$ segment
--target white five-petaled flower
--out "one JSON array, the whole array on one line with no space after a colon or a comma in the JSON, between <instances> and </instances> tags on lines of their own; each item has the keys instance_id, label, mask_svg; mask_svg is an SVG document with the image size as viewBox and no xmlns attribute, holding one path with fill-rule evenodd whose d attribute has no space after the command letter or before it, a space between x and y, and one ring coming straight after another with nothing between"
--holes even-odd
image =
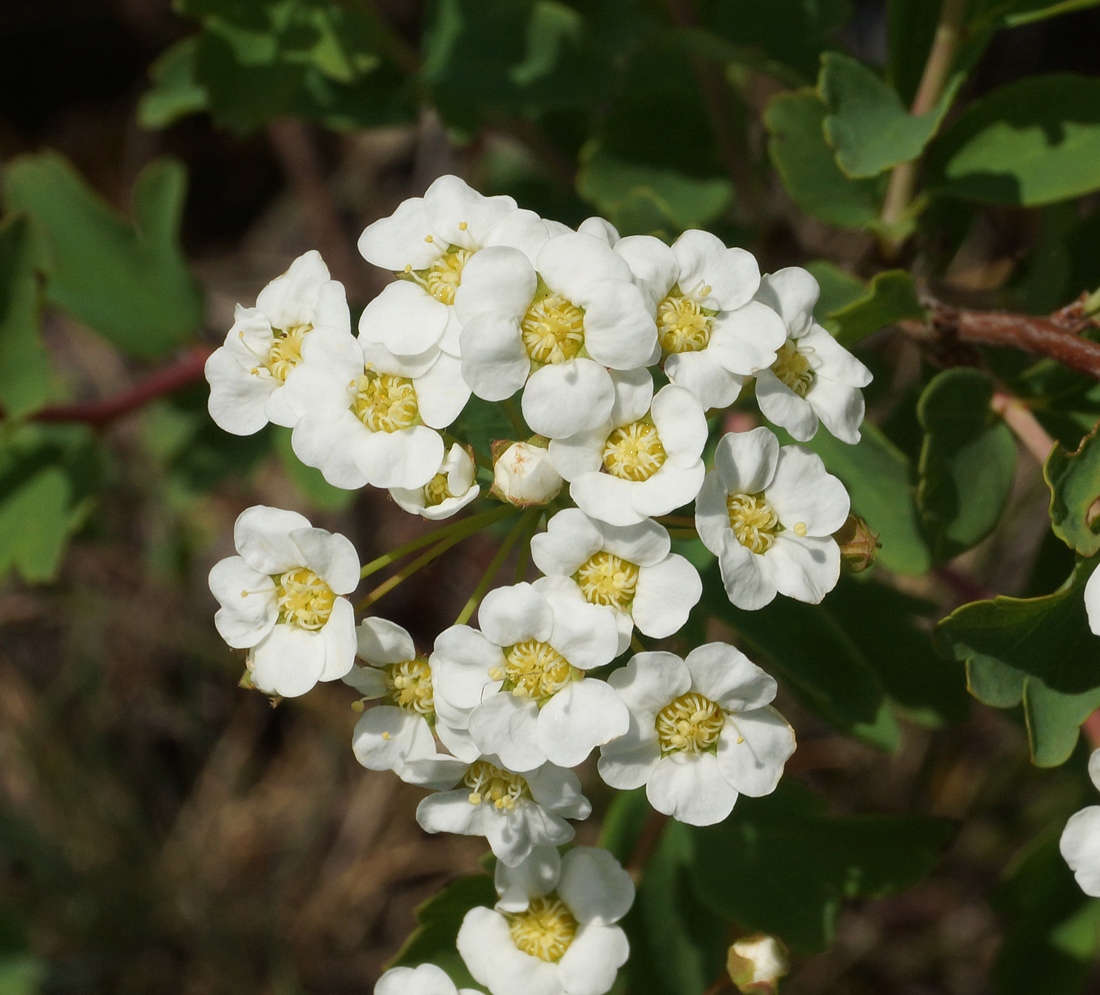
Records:
<instances>
[{"instance_id":1,"label":"white five-petaled flower","mask_svg":"<svg viewBox=\"0 0 1100 995\"><path fill-rule=\"evenodd\" d=\"M1078 811L1067 822L1060 839L1060 852L1074 874L1077 882L1086 895L1100 898L1100 805L1093 805ZM1091 754L1088 764L1089 776L1095 786L1100 790L1100 748Z\"/></svg>"},{"instance_id":2,"label":"white five-petaled flower","mask_svg":"<svg viewBox=\"0 0 1100 995\"><path fill-rule=\"evenodd\" d=\"M457 938L458 949L472 976L494 995L602 995L612 987L619 967L626 961L630 948L624 932L616 923L628 912L634 898L634 886L629 876L607 850L577 846L560 858L556 850L539 846L519 868L497 866L496 886L501 898L494 909L475 907L466 914Z\"/></svg>"},{"instance_id":3,"label":"white five-petaled flower","mask_svg":"<svg viewBox=\"0 0 1100 995\"><path fill-rule=\"evenodd\" d=\"M355 666L343 679L367 700L381 700L380 704L366 710L357 723L353 735L353 752L359 762L369 770L392 770L405 781L439 790L453 787L465 772L466 766L461 760L437 752L433 731L438 722L430 662L416 653L412 637L404 628L383 618L373 617L362 621L357 629L358 644L357 655L367 666Z\"/></svg>"},{"instance_id":4,"label":"white five-petaled flower","mask_svg":"<svg viewBox=\"0 0 1100 995\"><path fill-rule=\"evenodd\" d=\"M816 432L820 420L836 438L853 445L858 442L865 409L861 388L868 385L872 378L870 371L836 341L830 333L812 320L820 289L812 275L799 267L789 267L763 277L756 299L776 311L785 324L787 337L771 367L756 374L756 393L761 412L773 423L784 428L798 441L808 441Z\"/></svg>"},{"instance_id":5,"label":"white five-petaled flower","mask_svg":"<svg viewBox=\"0 0 1100 995\"><path fill-rule=\"evenodd\" d=\"M618 633L613 615L586 602L574 583L565 577L544 577L532 584L522 583L489 592L477 613L481 632L464 625L453 626L438 636L432 658L438 695L457 709L467 710L469 734L483 753L497 754L511 771L528 771L548 761L566 768L580 764L592 750L625 732L629 721L626 708L604 681L585 676L587 670L608 664L618 653Z\"/></svg>"},{"instance_id":6,"label":"white five-petaled flower","mask_svg":"<svg viewBox=\"0 0 1100 995\"><path fill-rule=\"evenodd\" d=\"M632 714L628 734L602 748L598 771L610 786L626 790L646 785L647 797L656 810L693 825L711 825L728 817L740 792L755 797L772 793L795 746L794 731L770 704L776 694L776 682L735 648L719 642L698 647L683 660L669 652L643 652L610 676L609 683L622 697Z\"/></svg>"},{"instance_id":7,"label":"white five-petaled flower","mask_svg":"<svg viewBox=\"0 0 1100 995\"><path fill-rule=\"evenodd\" d=\"M475 479L476 473L475 465L469 449L454 442L438 470L429 482L422 487L413 489L390 488L390 495L403 510L435 522L450 517L476 499L480 492Z\"/></svg>"},{"instance_id":8,"label":"white five-petaled flower","mask_svg":"<svg viewBox=\"0 0 1100 995\"><path fill-rule=\"evenodd\" d=\"M612 375L615 398L610 417L599 427L567 438L553 439L549 447L551 461L562 477L571 482L570 495L578 506L591 517L618 526L636 525L649 517L665 514L695 499L706 473L701 456L708 434L705 414L698 398L684 387L669 383L654 395L651 373L645 368Z\"/></svg>"},{"instance_id":9,"label":"white five-petaled flower","mask_svg":"<svg viewBox=\"0 0 1100 995\"><path fill-rule=\"evenodd\" d=\"M532 430L551 439L595 428L610 415L615 393L607 370L628 370L644 366L653 357L657 333L652 314L631 278L629 265L600 238L585 233L571 232L551 238L539 251L534 265L522 251L502 246L483 250L466 266L462 295L455 307L463 326L460 338L463 376L475 394L487 400L504 400L523 387L522 412Z\"/></svg>"},{"instance_id":10,"label":"white five-petaled flower","mask_svg":"<svg viewBox=\"0 0 1100 995\"><path fill-rule=\"evenodd\" d=\"M849 512L849 497L842 483L827 472L819 456L800 446L781 447L774 433L761 426L748 432L727 434L720 440L715 456L715 470L707 475L696 501L696 527L703 544L718 557L723 582L730 601L741 609L756 610L770 603L778 593L805 602L817 604L838 583L840 564L839 548L832 534L842 526Z\"/></svg>"},{"instance_id":11,"label":"white five-petaled flower","mask_svg":"<svg viewBox=\"0 0 1100 995\"><path fill-rule=\"evenodd\" d=\"M727 248L721 240L707 231L685 231L671 247L651 236L630 236L619 241L614 248L630 264L636 283L645 293L655 314L665 371L671 381L688 388L700 399L705 409L726 407L735 401L746 377L772 365L787 336L782 319L770 308L752 299L760 284L760 273L754 256L741 248Z\"/></svg>"},{"instance_id":12,"label":"white five-petaled flower","mask_svg":"<svg viewBox=\"0 0 1100 995\"><path fill-rule=\"evenodd\" d=\"M234 543L239 555L221 560L209 572L209 587L221 606L214 618L218 631L231 647L248 649L247 663L254 685L267 693L290 697L307 693L316 682L342 678L353 665L356 643L353 607L345 596L358 586L360 565L354 547L346 537L314 527L299 513L258 505L242 512L234 526Z\"/></svg>"},{"instance_id":13,"label":"white five-petaled flower","mask_svg":"<svg viewBox=\"0 0 1100 995\"><path fill-rule=\"evenodd\" d=\"M520 864L538 844L556 846L571 841L575 831L566 819L587 819L592 807L581 791L580 781L572 771L547 763L536 769L519 774L507 770L499 758L491 755L479 758L465 768L457 788L429 795L420 802L415 815L420 826L429 833L447 832L456 834L485 836L495 856L509 866Z\"/></svg>"},{"instance_id":14,"label":"white five-petaled flower","mask_svg":"<svg viewBox=\"0 0 1100 995\"><path fill-rule=\"evenodd\" d=\"M444 458L444 445L440 432L458 416L470 395L461 378L458 360L442 352L423 362L393 355L382 346L348 336L345 340L319 334L306 345L306 360L293 386L293 396L303 413L294 428L291 446L301 462L321 470L329 484L353 490L366 485L412 489L427 485L440 469Z\"/></svg>"},{"instance_id":15,"label":"white five-petaled flower","mask_svg":"<svg viewBox=\"0 0 1100 995\"><path fill-rule=\"evenodd\" d=\"M414 968L404 967L391 968L380 977L373 991L375 995L482 995L477 989L457 989L450 977L437 964L425 963Z\"/></svg>"},{"instance_id":16,"label":"white five-petaled flower","mask_svg":"<svg viewBox=\"0 0 1100 995\"><path fill-rule=\"evenodd\" d=\"M679 631L703 592L698 571L684 557L672 553L668 531L651 519L632 526L612 526L588 517L579 509L563 509L547 522L547 531L531 538L531 553L534 563L545 575L571 577L589 603L606 607L616 618L619 634L619 652L624 652L629 645L634 624L643 633L659 639Z\"/></svg>"},{"instance_id":17,"label":"white five-petaled flower","mask_svg":"<svg viewBox=\"0 0 1100 995\"><path fill-rule=\"evenodd\" d=\"M255 308L236 307L235 321L222 346L213 352L205 364L205 375L210 385L209 412L215 423L225 431L241 436L253 434L269 422L291 428L301 413L288 396L286 388L300 373L303 344L321 329L350 338L350 319L343 286L330 278L329 272L317 251L309 251L294 261L286 272L271 282L260 292Z\"/></svg>"}]
</instances>

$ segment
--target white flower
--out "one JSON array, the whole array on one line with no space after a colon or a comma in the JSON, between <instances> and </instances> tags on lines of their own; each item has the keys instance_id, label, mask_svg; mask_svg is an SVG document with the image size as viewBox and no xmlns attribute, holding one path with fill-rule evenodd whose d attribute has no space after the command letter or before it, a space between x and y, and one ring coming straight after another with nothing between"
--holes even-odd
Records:
<instances>
[{"instance_id":1,"label":"white flower","mask_svg":"<svg viewBox=\"0 0 1100 995\"><path fill-rule=\"evenodd\" d=\"M304 413L293 429L292 448L306 465L319 468L330 484L351 490L367 485L413 489L428 485L443 463L444 445L438 430L445 428L458 416L470 395L461 378L458 360L442 352L424 362L395 356L382 347L359 338L342 340L320 335L307 344L306 361L294 386L294 396Z\"/></svg>"},{"instance_id":2,"label":"white flower","mask_svg":"<svg viewBox=\"0 0 1100 995\"><path fill-rule=\"evenodd\" d=\"M420 802L415 815L420 826L429 833L447 832L456 834L485 836L494 854L505 864L515 865L524 860L535 846L542 844L555 846L571 841L574 829L565 819L585 819L591 812L590 802L581 794L580 781L573 772L548 763L521 775L507 771L497 756L485 756L467 766L458 789L431 794Z\"/></svg>"},{"instance_id":3,"label":"white flower","mask_svg":"<svg viewBox=\"0 0 1100 995\"><path fill-rule=\"evenodd\" d=\"M683 626L702 593L702 584L697 571L684 557L672 553L668 531L650 519L633 526L614 527L590 518L577 508L559 511L547 524L547 531L531 538L531 553L534 563L545 575L571 577L589 603L605 606L615 614L619 635L619 653L628 648L634 624L642 633L657 638L669 637Z\"/></svg>"},{"instance_id":4,"label":"white flower","mask_svg":"<svg viewBox=\"0 0 1100 995\"><path fill-rule=\"evenodd\" d=\"M670 380L691 390L707 409L726 407L735 401L746 377L772 364L787 335L783 321L768 307L752 299L761 281L756 259L746 250L726 247L719 238L705 231L691 230L684 232L671 247L651 236L630 236L618 242L615 249L630 265L638 285L646 295L655 313L661 349L665 356L664 369Z\"/></svg>"},{"instance_id":5,"label":"white flower","mask_svg":"<svg viewBox=\"0 0 1100 995\"><path fill-rule=\"evenodd\" d=\"M293 426L301 412L289 401L285 387L295 379L302 362L302 347L315 330L324 329L350 337L350 319L343 286L330 278L329 272L317 251L309 251L294 261L286 272L268 284L258 297L255 308L236 307L235 321L222 346L208 358L204 371L211 389L208 405L211 417L220 428L235 435L252 435L269 422L286 427Z\"/></svg>"},{"instance_id":6,"label":"white flower","mask_svg":"<svg viewBox=\"0 0 1100 995\"><path fill-rule=\"evenodd\" d=\"M532 584L524 583L491 591L482 602L478 614L481 633L465 625L454 626L438 636L432 660L438 694L456 708L468 710L470 735L483 753L497 754L511 771L532 770L547 761L568 768L581 763L593 749L626 732L629 719L624 705L605 682L585 676L587 670L607 664L618 654L618 634L613 616L597 606L587 604L574 583L563 577L546 577Z\"/></svg>"},{"instance_id":7,"label":"white flower","mask_svg":"<svg viewBox=\"0 0 1100 995\"><path fill-rule=\"evenodd\" d=\"M870 371L837 342L828 331L814 322L812 312L819 295L819 286L811 274L799 267L790 267L763 277L756 299L774 309L786 324L787 338L770 369L757 372L756 393L761 412L772 422L783 427L798 441L807 441L815 435L820 420L835 437L850 444L858 443L865 409L861 390L873 379Z\"/></svg>"},{"instance_id":8,"label":"white flower","mask_svg":"<svg viewBox=\"0 0 1100 995\"><path fill-rule=\"evenodd\" d=\"M231 647L248 649L247 663L254 685L267 693L290 697L306 693L317 682L343 678L354 662L356 639L353 607L345 596L358 586L360 565L354 547L346 537L313 527L300 513L255 505L240 514L234 526L234 542L239 555L221 560L209 572L209 587L221 606L214 619L218 631Z\"/></svg>"},{"instance_id":9,"label":"white flower","mask_svg":"<svg viewBox=\"0 0 1100 995\"><path fill-rule=\"evenodd\" d=\"M715 471L708 474L696 501L696 525L700 539L719 560L722 578L729 600L739 608L753 610L766 606L778 593L805 602L817 604L839 579L840 551L832 535L844 523L849 511L849 496L839 480L827 472L819 456L800 446L781 447L772 431L761 427L745 433L729 433L720 440L715 456Z\"/></svg>"},{"instance_id":10,"label":"white flower","mask_svg":"<svg viewBox=\"0 0 1100 995\"><path fill-rule=\"evenodd\" d=\"M524 418L535 432L550 438L566 436L598 426L609 414L615 393L607 369L628 370L646 365L654 354L657 327L640 291L632 282L629 266L598 236L571 232L549 239L539 252L534 266L523 252L505 247L485 249L470 262L464 274L463 296L455 302L461 322L462 374L475 394L487 400L503 400L524 387L521 405Z\"/></svg>"},{"instance_id":11,"label":"white flower","mask_svg":"<svg viewBox=\"0 0 1100 995\"><path fill-rule=\"evenodd\" d=\"M1100 804L1084 808L1069 818L1060 839L1060 852L1074 874L1077 882L1086 895L1100 898ZM1089 758L1088 767L1089 776L1095 786L1100 790L1100 750L1095 750Z\"/></svg>"},{"instance_id":12,"label":"white flower","mask_svg":"<svg viewBox=\"0 0 1100 995\"><path fill-rule=\"evenodd\" d=\"M654 396L652 378L647 368L613 375L615 398L611 415L601 427L567 438L551 440L549 449L551 461L562 477L571 482L570 496L586 514L615 526L635 525L649 517L665 514L695 499L706 473L701 456L708 435L705 415L698 399L688 389L669 383Z\"/></svg>"},{"instance_id":13,"label":"white flower","mask_svg":"<svg viewBox=\"0 0 1100 995\"><path fill-rule=\"evenodd\" d=\"M634 887L628 874L607 850L577 846L559 859L556 851L538 847L523 867L497 867L496 886L503 899L494 909L475 907L466 914L457 937L457 948L472 976L496 995L602 995L613 986L619 967L626 962L630 948L623 930L615 924L626 914L634 900Z\"/></svg>"},{"instance_id":14,"label":"white flower","mask_svg":"<svg viewBox=\"0 0 1100 995\"><path fill-rule=\"evenodd\" d=\"M386 971L379 979L374 988L374 995L482 995L475 989L458 989L448 975L437 964L425 963L414 968L398 967Z\"/></svg>"},{"instance_id":15,"label":"white flower","mask_svg":"<svg viewBox=\"0 0 1100 995\"><path fill-rule=\"evenodd\" d=\"M353 735L353 751L357 760L368 769L393 771L406 782L441 789L453 787L466 771L466 765L461 760L437 753L433 730L437 722L432 675L429 661L417 655L413 641L407 630L393 622L376 617L365 619L358 627L358 657L368 664L364 667L354 667L343 679L367 700L381 699L384 703L366 710L357 723Z\"/></svg>"},{"instance_id":16,"label":"white flower","mask_svg":"<svg viewBox=\"0 0 1100 995\"><path fill-rule=\"evenodd\" d=\"M475 479L476 471L474 461L468 449L454 442L436 473L426 485L417 489L390 488L390 494L398 505L405 511L435 521L450 517L476 499L480 492Z\"/></svg>"},{"instance_id":17,"label":"white flower","mask_svg":"<svg viewBox=\"0 0 1100 995\"><path fill-rule=\"evenodd\" d=\"M776 682L735 648L723 643L709 643L694 650L683 660L668 652L649 652L636 655L627 666L612 673L608 681L630 708L631 725L627 735L602 748L598 768L603 779L614 788L631 789L646 785L647 797L656 810L693 825L710 825L727 818L740 792L755 797L771 793L779 781L785 762L796 746L793 730L769 704L776 694Z\"/></svg>"},{"instance_id":18,"label":"white flower","mask_svg":"<svg viewBox=\"0 0 1100 995\"><path fill-rule=\"evenodd\" d=\"M565 482L551 464L547 448L527 442L517 442L508 446L494 461L494 482L490 493L499 500L521 507L547 504L557 496Z\"/></svg>"},{"instance_id":19,"label":"white flower","mask_svg":"<svg viewBox=\"0 0 1100 995\"><path fill-rule=\"evenodd\" d=\"M779 979L789 973L790 967L788 952L785 945L775 937L764 934L754 934L735 941L728 950L727 969L734 984L743 995L776 995L779 989Z\"/></svg>"},{"instance_id":20,"label":"white flower","mask_svg":"<svg viewBox=\"0 0 1100 995\"><path fill-rule=\"evenodd\" d=\"M1096 569L1091 575L1086 583L1083 594L1089 627L1094 634L1100 635L1100 569Z\"/></svg>"}]
</instances>

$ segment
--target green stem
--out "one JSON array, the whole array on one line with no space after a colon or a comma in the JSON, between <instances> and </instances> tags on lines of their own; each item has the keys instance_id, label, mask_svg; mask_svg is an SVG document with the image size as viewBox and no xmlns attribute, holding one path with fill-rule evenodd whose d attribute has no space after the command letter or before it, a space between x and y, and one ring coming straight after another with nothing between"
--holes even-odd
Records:
<instances>
[{"instance_id":1,"label":"green stem","mask_svg":"<svg viewBox=\"0 0 1100 995\"><path fill-rule=\"evenodd\" d=\"M527 439L531 433L512 399L508 398L503 403L504 409L511 423L513 430L517 436L517 441L522 441Z\"/></svg>"},{"instance_id":2,"label":"green stem","mask_svg":"<svg viewBox=\"0 0 1100 995\"><path fill-rule=\"evenodd\" d=\"M530 553L531 539L539 524L539 515L531 518L526 529L524 530L518 551L515 573L515 584L524 581L530 560Z\"/></svg>"},{"instance_id":3,"label":"green stem","mask_svg":"<svg viewBox=\"0 0 1100 995\"><path fill-rule=\"evenodd\" d=\"M435 542L456 531L461 531L463 536L480 530L514 512L514 507L502 505L482 512L468 518L458 519L408 542L397 548L371 561L361 569L361 579L367 577L406 555Z\"/></svg>"},{"instance_id":4,"label":"green stem","mask_svg":"<svg viewBox=\"0 0 1100 995\"><path fill-rule=\"evenodd\" d=\"M470 619L513 547L525 530L529 527L528 523L541 514L541 507L526 510L505 539L489 564L482 578L456 620L455 625L464 624Z\"/></svg>"},{"instance_id":5,"label":"green stem","mask_svg":"<svg viewBox=\"0 0 1100 995\"><path fill-rule=\"evenodd\" d=\"M698 538L698 534L695 528L669 528L668 532L671 539L693 539Z\"/></svg>"}]
</instances>

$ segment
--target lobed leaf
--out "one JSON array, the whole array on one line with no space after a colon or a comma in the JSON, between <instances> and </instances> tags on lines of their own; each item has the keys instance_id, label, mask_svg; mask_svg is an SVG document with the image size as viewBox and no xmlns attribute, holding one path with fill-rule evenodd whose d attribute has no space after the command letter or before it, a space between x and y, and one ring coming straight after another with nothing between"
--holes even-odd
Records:
<instances>
[{"instance_id":1,"label":"lobed leaf","mask_svg":"<svg viewBox=\"0 0 1100 995\"><path fill-rule=\"evenodd\" d=\"M28 218L15 214L0 223L0 409L6 418L17 419L43 406L48 397L50 386L50 355L41 340L39 324L42 293L39 255Z\"/></svg>"},{"instance_id":2,"label":"lobed leaf","mask_svg":"<svg viewBox=\"0 0 1100 995\"><path fill-rule=\"evenodd\" d=\"M1100 550L1100 448L1097 431L1100 427L1100 423L1083 439L1076 452L1067 452L1060 444L1055 444L1044 465L1044 477L1051 491L1050 514L1053 532L1068 546L1083 556L1095 556Z\"/></svg>"},{"instance_id":3,"label":"lobed leaf","mask_svg":"<svg viewBox=\"0 0 1100 995\"><path fill-rule=\"evenodd\" d=\"M905 270L891 270L875 274L862 295L828 314L828 323L838 341L849 347L871 334L897 322L907 319L920 320L925 319L925 311L918 298L912 277Z\"/></svg>"}]
</instances>

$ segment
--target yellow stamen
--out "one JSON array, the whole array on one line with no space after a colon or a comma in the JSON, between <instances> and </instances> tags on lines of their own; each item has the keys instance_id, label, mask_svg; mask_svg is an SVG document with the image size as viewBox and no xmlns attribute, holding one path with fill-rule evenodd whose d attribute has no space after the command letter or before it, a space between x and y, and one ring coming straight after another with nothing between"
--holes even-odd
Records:
<instances>
[{"instance_id":1,"label":"yellow stamen","mask_svg":"<svg viewBox=\"0 0 1100 995\"><path fill-rule=\"evenodd\" d=\"M639 570L637 566L606 551L599 551L579 567L574 577L587 601L594 604L608 605L623 611L627 611L635 596Z\"/></svg>"},{"instance_id":2,"label":"yellow stamen","mask_svg":"<svg viewBox=\"0 0 1100 995\"><path fill-rule=\"evenodd\" d=\"M810 367L808 355L799 350L795 341L789 338L777 353L777 357L771 368L777 378L800 397L805 397L814 380L814 374Z\"/></svg>"},{"instance_id":3,"label":"yellow stamen","mask_svg":"<svg viewBox=\"0 0 1100 995\"><path fill-rule=\"evenodd\" d=\"M559 961L574 940L578 927L578 921L557 895L552 893L548 896L531 899L528 909L523 912L506 914L512 938L517 948L523 952L544 961L555 963Z\"/></svg>"},{"instance_id":4,"label":"yellow stamen","mask_svg":"<svg viewBox=\"0 0 1100 995\"><path fill-rule=\"evenodd\" d=\"M439 472L424 487L425 502L429 506L435 506L441 504L446 500L458 496L449 491L448 474L444 472Z\"/></svg>"},{"instance_id":5,"label":"yellow stamen","mask_svg":"<svg viewBox=\"0 0 1100 995\"><path fill-rule=\"evenodd\" d=\"M530 698L540 702L545 701L573 681L582 678L583 674L548 644L534 640L527 640L508 648L505 652L504 678L506 687L517 697Z\"/></svg>"},{"instance_id":6,"label":"yellow stamen","mask_svg":"<svg viewBox=\"0 0 1100 995\"><path fill-rule=\"evenodd\" d=\"M484 760L479 760L472 764L463 778L463 783L472 789L467 801L472 805L491 804L498 810L511 811L519 800L531 797L529 786L524 778L519 775L508 772Z\"/></svg>"},{"instance_id":7,"label":"yellow stamen","mask_svg":"<svg viewBox=\"0 0 1100 995\"><path fill-rule=\"evenodd\" d=\"M389 692L390 701L397 707L426 716L434 715L434 696L431 672L428 663L423 658L396 663L382 668L383 677Z\"/></svg>"},{"instance_id":8,"label":"yellow stamen","mask_svg":"<svg viewBox=\"0 0 1100 995\"><path fill-rule=\"evenodd\" d=\"M740 543L755 553L765 553L770 549L780 528L778 515L767 501L764 492L755 494L737 493L729 495L726 502L731 527Z\"/></svg>"},{"instance_id":9,"label":"yellow stamen","mask_svg":"<svg viewBox=\"0 0 1100 995\"><path fill-rule=\"evenodd\" d=\"M297 567L276 578L276 596L279 613L278 622L311 630L318 630L328 621L335 599L334 591L314 572L306 567Z\"/></svg>"},{"instance_id":10,"label":"yellow stamen","mask_svg":"<svg viewBox=\"0 0 1100 995\"><path fill-rule=\"evenodd\" d=\"M719 705L697 692L688 692L674 699L656 715L655 726L663 753L680 752L699 753L717 744L725 722L725 714Z\"/></svg>"},{"instance_id":11,"label":"yellow stamen","mask_svg":"<svg viewBox=\"0 0 1100 995\"><path fill-rule=\"evenodd\" d=\"M611 475L634 482L647 480L660 469L667 457L655 426L645 421L637 421L614 430L607 439L603 455L603 464Z\"/></svg>"},{"instance_id":12,"label":"yellow stamen","mask_svg":"<svg viewBox=\"0 0 1100 995\"><path fill-rule=\"evenodd\" d=\"M415 425L419 414L415 389L410 379L394 375L380 374L368 370L358 378L355 397L352 404L352 411L371 431L391 433Z\"/></svg>"},{"instance_id":13,"label":"yellow stamen","mask_svg":"<svg viewBox=\"0 0 1100 995\"><path fill-rule=\"evenodd\" d=\"M660 302L657 309L657 323L660 344L663 350L669 353L682 353L704 350L708 344L711 333L711 318L705 313L696 299L671 294Z\"/></svg>"},{"instance_id":14,"label":"yellow stamen","mask_svg":"<svg viewBox=\"0 0 1100 995\"><path fill-rule=\"evenodd\" d=\"M552 364L564 362L575 357L580 351L584 343L583 311L557 293L550 292L532 303L521 322L522 340L530 358L537 363Z\"/></svg>"}]
</instances>

